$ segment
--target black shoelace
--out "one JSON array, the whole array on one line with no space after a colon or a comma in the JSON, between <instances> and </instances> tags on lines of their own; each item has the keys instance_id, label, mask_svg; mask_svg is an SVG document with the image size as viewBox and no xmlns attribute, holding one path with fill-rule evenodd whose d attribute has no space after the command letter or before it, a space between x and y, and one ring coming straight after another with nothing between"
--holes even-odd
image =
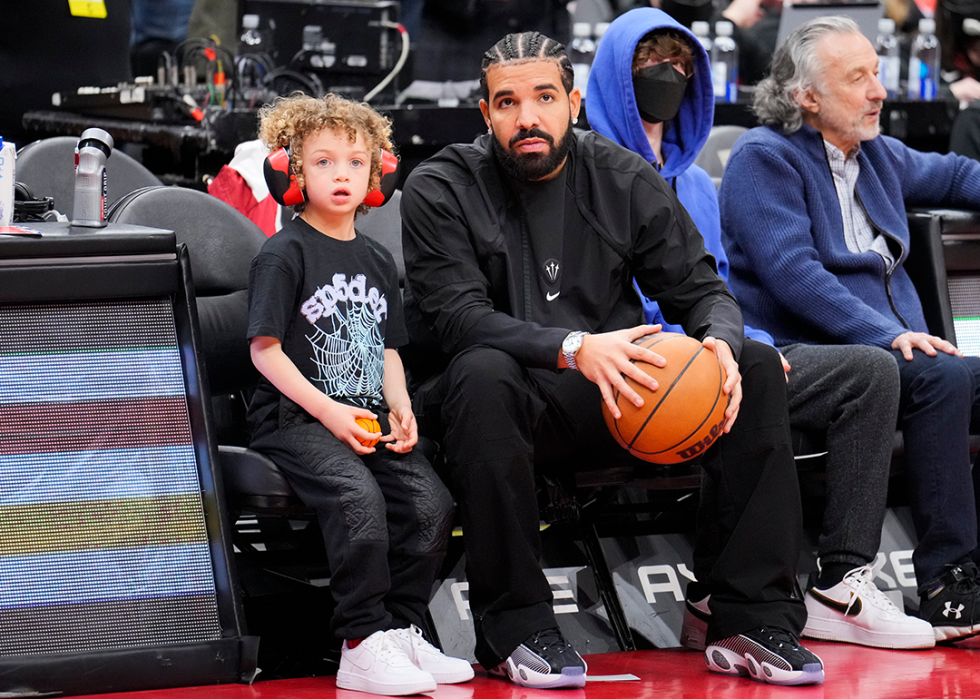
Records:
<instances>
[{"instance_id":1,"label":"black shoelace","mask_svg":"<svg viewBox=\"0 0 980 699\"><path fill-rule=\"evenodd\" d=\"M960 569L960 575L956 575L956 571L954 569L954 581L950 586L953 591L959 594L966 595L975 595L980 593L980 582L968 571Z\"/></svg>"},{"instance_id":2,"label":"black shoelace","mask_svg":"<svg viewBox=\"0 0 980 699\"><path fill-rule=\"evenodd\" d=\"M760 632L774 642L778 644L777 647L782 648L784 645L795 651L799 651L799 640L791 633L782 629L771 627L761 627Z\"/></svg>"},{"instance_id":3,"label":"black shoelace","mask_svg":"<svg viewBox=\"0 0 980 699\"><path fill-rule=\"evenodd\" d=\"M532 637L532 643L541 648L542 651L546 651L550 648L559 654L571 647L557 628L551 628L535 633Z\"/></svg>"}]
</instances>

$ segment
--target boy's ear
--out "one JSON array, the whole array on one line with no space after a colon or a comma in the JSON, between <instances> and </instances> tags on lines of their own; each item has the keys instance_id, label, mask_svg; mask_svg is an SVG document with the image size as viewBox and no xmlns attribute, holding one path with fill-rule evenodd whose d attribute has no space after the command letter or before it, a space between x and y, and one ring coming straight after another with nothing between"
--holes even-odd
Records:
<instances>
[{"instance_id":1,"label":"boy's ear","mask_svg":"<svg viewBox=\"0 0 980 699\"><path fill-rule=\"evenodd\" d=\"M296 180L295 174L290 163L290 153L288 148L284 147L271 153L266 159L263 165L264 176L271 195L281 206L293 206L307 201L305 190L301 190Z\"/></svg>"},{"instance_id":2,"label":"boy's ear","mask_svg":"<svg viewBox=\"0 0 980 699\"><path fill-rule=\"evenodd\" d=\"M398 168L399 162L397 156L386 150L381 151L382 172L379 187L369 192L363 201L365 205L373 207L379 207L386 203L391 197L396 187L398 176Z\"/></svg>"}]
</instances>

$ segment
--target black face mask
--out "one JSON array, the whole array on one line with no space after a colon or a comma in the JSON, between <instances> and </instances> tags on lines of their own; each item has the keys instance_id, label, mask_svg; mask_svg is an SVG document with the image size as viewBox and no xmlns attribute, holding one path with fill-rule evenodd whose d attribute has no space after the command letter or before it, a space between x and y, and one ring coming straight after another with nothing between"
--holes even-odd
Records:
<instances>
[{"instance_id":1,"label":"black face mask","mask_svg":"<svg viewBox=\"0 0 980 699\"><path fill-rule=\"evenodd\" d=\"M677 115L683 100L689 79L677 71L669 61L642 68L632 79L637 106L642 120L651 123L657 123L669 121Z\"/></svg>"}]
</instances>

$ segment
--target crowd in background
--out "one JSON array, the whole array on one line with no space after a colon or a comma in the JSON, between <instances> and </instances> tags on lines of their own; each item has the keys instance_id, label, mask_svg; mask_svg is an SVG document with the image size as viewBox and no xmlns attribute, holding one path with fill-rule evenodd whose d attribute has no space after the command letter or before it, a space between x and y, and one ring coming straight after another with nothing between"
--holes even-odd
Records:
<instances>
[{"instance_id":1,"label":"crowd in background","mask_svg":"<svg viewBox=\"0 0 980 699\"><path fill-rule=\"evenodd\" d=\"M198 38L212 39L233 53L241 33L242 6L238 0L133 0L108 3L109 17L95 26L59 20L65 10L53 0L41 0L10 7L8 25L25 29L13 33L0 49L0 90L6 97L0 105L0 132L9 140L26 143L21 123L24 112L50 108L52 93L82 86L110 86L143 75L153 75L164 51L172 54L181 41ZM405 87L414 79L439 82L469 80L479 72L479 52L472 47L489 45L506 32L539 31L568 44L575 21L606 22L637 6L658 6L688 28L694 21L731 21L739 51L739 74L742 87L751 87L766 75L776 43L783 0L520 0L401 0L399 17L411 40L411 53L398 83ZM902 48L902 65L907 66L908 51L922 17L934 17L942 49L943 96L953 95L965 108L980 96L980 4L971 0L884 0L884 15L894 20ZM969 125L953 135L953 148L967 155L980 155L980 149L970 151L980 127ZM38 34L29 29L44 21L48 35L59 34L59 41L40 44ZM980 122L980 111L966 110L962 122ZM90 27L99 31L98 37L86 31ZM90 50L96 38L100 51Z\"/></svg>"}]
</instances>

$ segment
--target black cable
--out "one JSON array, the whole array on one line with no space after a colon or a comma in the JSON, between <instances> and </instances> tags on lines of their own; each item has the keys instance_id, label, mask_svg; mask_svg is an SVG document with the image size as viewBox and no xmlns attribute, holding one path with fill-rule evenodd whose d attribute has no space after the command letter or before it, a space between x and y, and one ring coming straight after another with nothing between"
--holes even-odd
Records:
<instances>
[{"instance_id":1,"label":"black cable","mask_svg":"<svg viewBox=\"0 0 980 699\"><path fill-rule=\"evenodd\" d=\"M261 53L246 53L235 56L235 66L238 79L232 82L232 88L228 95L234 101L247 101L250 109L257 96L257 91L265 92L264 80L267 75L275 69L273 60L269 54Z\"/></svg>"},{"instance_id":2,"label":"black cable","mask_svg":"<svg viewBox=\"0 0 980 699\"><path fill-rule=\"evenodd\" d=\"M284 68L277 68L266 75L263 79L263 85L271 88L280 94L286 94L287 90L279 90L275 88L275 83L281 80L287 83L291 80L301 85L307 89L308 94L314 97L319 97L323 95L323 85L316 76L305 74L292 70Z\"/></svg>"},{"instance_id":3,"label":"black cable","mask_svg":"<svg viewBox=\"0 0 980 699\"><path fill-rule=\"evenodd\" d=\"M206 55L206 51L210 49L215 53L216 59L221 61L226 80L234 82L237 78L237 71L234 54L227 49L211 40L199 38L189 38L177 45L175 52L178 64L181 68L190 60L199 55L207 63L211 63L211 59Z\"/></svg>"},{"instance_id":4,"label":"black cable","mask_svg":"<svg viewBox=\"0 0 980 699\"><path fill-rule=\"evenodd\" d=\"M47 214L54 209L54 201L52 197L36 198L27 185L21 182L15 182L14 187L15 196L13 221L18 222L39 222L52 219Z\"/></svg>"}]
</instances>

